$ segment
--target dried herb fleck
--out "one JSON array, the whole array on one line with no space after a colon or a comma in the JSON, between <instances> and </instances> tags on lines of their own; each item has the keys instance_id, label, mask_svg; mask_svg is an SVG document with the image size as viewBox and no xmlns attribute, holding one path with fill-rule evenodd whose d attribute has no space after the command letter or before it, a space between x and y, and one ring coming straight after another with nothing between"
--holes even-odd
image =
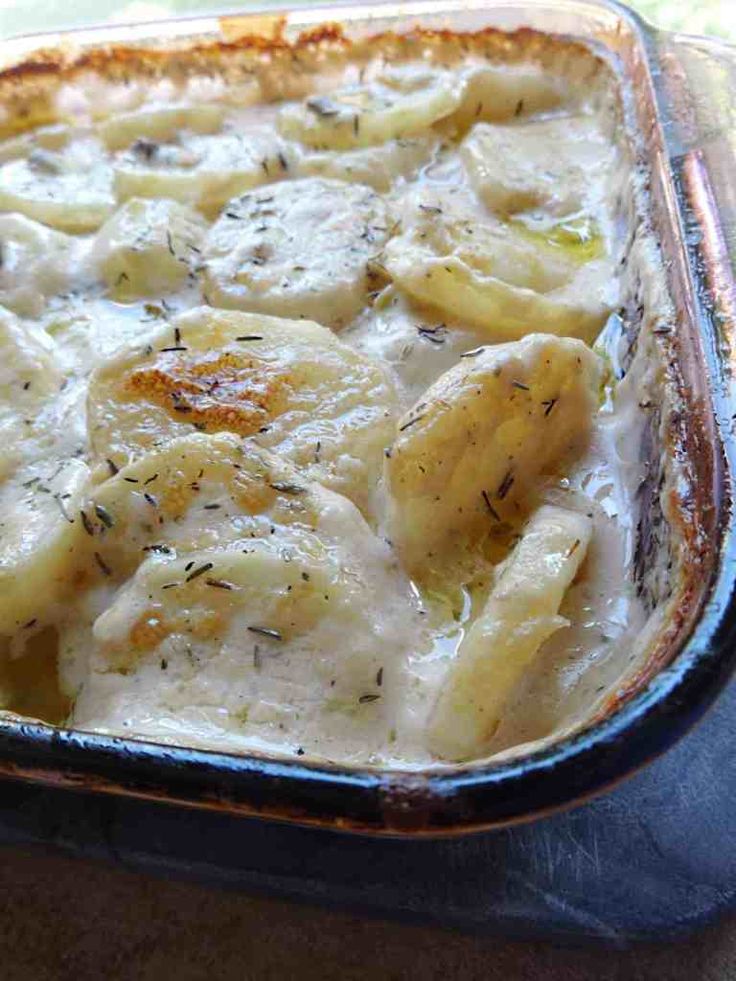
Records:
<instances>
[{"instance_id":1,"label":"dried herb fleck","mask_svg":"<svg viewBox=\"0 0 736 981\"><path fill-rule=\"evenodd\" d=\"M279 641L283 640L282 634L276 629L255 625L247 626L248 631L253 633L271 638Z\"/></svg>"},{"instance_id":2,"label":"dried herb fleck","mask_svg":"<svg viewBox=\"0 0 736 981\"><path fill-rule=\"evenodd\" d=\"M489 495L484 488L481 493L487 509L495 521L500 522L501 520L500 516L492 504Z\"/></svg>"},{"instance_id":3,"label":"dried herb fleck","mask_svg":"<svg viewBox=\"0 0 736 981\"><path fill-rule=\"evenodd\" d=\"M194 569L186 578L187 583L192 581L207 572L213 568L213 562L208 562Z\"/></svg>"},{"instance_id":4,"label":"dried herb fleck","mask_svg":"<svg viewBox=\"0 0 736 981\"><path fill-rule=\"evenodd\" d=\"M399 431L402 432L409 428L419 421L424 418L424 414L420 414L409 420L405 423L399 426Z\"/></svg>"},{"instance_id":5,"label":"dried herb fleck","mask_svg":"<svg viewBox=\"0 0 736 981\"><path fill-rule=\"evenodd\" d=\"M95 504L94 509L95 513L101 522L108 528L113 528L114 521L112 517L105 507L99 504Z\"/></svg>"},{"instance_id":6,"label":"dried herb fleck","mask_svg":"<svg viewBox=\"0 0 736 981\"><path fill-rule=\"evenodd\" d=\"M107 564L99 553L95 551L93 554L96 562L99 568L104 575L108 577L112 575L112 570Z\"/></svg>"},{"instance_id":7,"label":"dried herb fleck","mask_svg":"<svg viewBox=\"0 0 736 981\"><path fill-rule=\"evenodd\" d=\"M306 488L304 486L293 483L280 481L275 481L270 483L269 482L269 487L279 492L291 495L298 495L306 492Z\"/></svg>"},{"instance_id":8,"label":"dried herb fleck","mask_svg":"<svg viewBox=\"0 0 736 981\"><path fill-rule=\"evenodd\" d=\"M500 500L503 500L507 495L513 484L515 479L511 470L509 470L505 475L496 493L496 497Z\"/></svg>"},{"instance_id":9,"label":"dried herb fleck","mask_svg":"<svg viewBox=\"0 0 736 981\"><path fill-rule=\"evenodd\" d=\"M209 578L205 580L205 584L211 587L231 591L236 588L234 584L224 580Z\"/></svg>"}]
</instances>

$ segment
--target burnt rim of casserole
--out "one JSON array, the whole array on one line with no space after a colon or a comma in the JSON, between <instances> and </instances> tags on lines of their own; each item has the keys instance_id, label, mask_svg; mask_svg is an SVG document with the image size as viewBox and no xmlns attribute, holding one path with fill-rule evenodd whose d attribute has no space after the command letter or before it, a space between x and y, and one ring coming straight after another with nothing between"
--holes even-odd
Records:
<instances>
[{"instance_id":1,"label":"burnt rim of casserole","mask_svg":"<svg viewBox=\"0 0 736 981\"><path fill-rule=\"evenodd\" d=\"M731 476L736 469L736 438L733 433L728 369L719 317L702 298L724 297L723 270L705 236L699 244L685 245L685 224L704 226L688 187L688 155L662 165L678 208L666 210L674 246L687 266L684 296L674 296L677 308L685 311L691 351L678 351L680 339L675 338L670 356L690 362L683 375L699 381L703 398L688 403L691 414L674 437L676 450L691 454L709 479L695 484L689 504L693 514L707 514L708 542L670 635L670 659L653 676L649 672L601 717L581 730L541 750L501 763L475 763L461 768L420 771L385 770L166 746L143 740L61 729L42 723L8 720L0 723L0 775L55 786L127 796L346 831L409 836L461 834L530 820L580 801L615 784L672 745L701 717L732 674L736 661L736 519L733 512ZM101 56L89 55L70 66L49 52L0 73L0 93L29 77L64 77L115 58L115 48ZM647 61L655 55L655 36L642 19L616 3L610 3L645 54L636 67L656 93ZM481 33L506 45L519 41L546 44L550 37L525 28L511 35L489 28ZM349 43L335 25L322 25L296 44ZM284 41L240 37L235 46L283 46ZM655 112L655 130L663 137Z\"/></svg>"}]
</instances>

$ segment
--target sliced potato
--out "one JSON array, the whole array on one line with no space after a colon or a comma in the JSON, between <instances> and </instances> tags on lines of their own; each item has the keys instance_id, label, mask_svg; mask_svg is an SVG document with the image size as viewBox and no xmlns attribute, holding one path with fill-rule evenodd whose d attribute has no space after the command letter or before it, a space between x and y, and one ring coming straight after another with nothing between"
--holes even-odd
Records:
<instances>
[{"instance_id":1,"label":"sliced potato","mask_svg":"<svg viewBox=\"0 0 736 981\"><path fill-rule=\"evenodd\" d=\"M0 462L0 479L8 476L23 457L26 449L38 437L37 416L51 396L59 391L63 378L53 341L38 327L20 321L10 312L0 308L0 436L2 440L3 452Z\"/></svg>"},{"instance_id":2,"label":"sliced potato","mask_svg":"<svg viewBox=\"0 0 736 981\"><path fill-rule=\"evenodd\" d=\"M182 141L168 143L139 138L114 164L116 194L123 200L133 197L170 198L197 208L208 216L214 215L233 197L260 185L291 176L296 165L297 153L270 129L254 126L245 133L226 132L215 135L191 135Z\"/></svg>"},{"instance_id":3,"label":"sliced potato","mask_svg":"<svg viewBox=\"0 0 736 981\"><path fill-rule=\"evenodd\" d=\"M0 142L0 162L26 156L38 147L48 150L57 150L64 146L73 136L73 130L65 124L50 124L52 125L41 126Z\"/></svg>"},{"instance_id":4,"label":"sliced potato","mask_svg":"<svg viewBox=\"0 0 736 981\"><path fill-rule=\"evenodd\" d=\"M118 113L105 119L97 125L97 132L110 150L123 149L139 139L169 140L182 130L197 133L216 133L222 126L225 114L224 105L201 103L171 104L147 105L125 112Z\"/></svg>"},{"instance_id":5,"label":"sliced potato","mask_svg":"<svg viewBox=\"0 0 736 981\"><path fill-rule=\"evenodd\" d=\"M342 150L373 145L422 134L435 122L453 112L461 102L462 86L451 72L435 69L425 64L416 63L386 67L369 83L353 85L325 95L313 95L298 105L285 105L279 116L279 128L284 135L318 149Z\"/></svg>"},{"instance_id":6,"label":"sliced potato","mask_svg":"<svg viewBox=\"0 0 736 981\"><path fill-rule=\"evenodd\" d=\"M348 323L362 308L371 284L368 261L376 255L388 236L389 222L384 202L370 187L319 178L307 178L268 186L231 201L208 234L204 256L206 299L215 305L296 318L308 318L336 328Z\"/></svg>"},{"instance_id":7,"label":"sliced potato","mask_svg":"<svg viewBox=\"0 0 736 981\"><path fill-rule=\"evenodd\" d=\"M100 460L110 458L119 466L157 445L197 428L210 433L225 431L255 437L259 444L276 450L312 475L367 508L381 469L383 449L390 442L397 410L394 390L382 368L341 342L327 329L307 321L292 321L200 307L175 319L151 337L148 344L128 348L97 369L91 380L88 411L92 449Z\"/></svg>"},{"instance_id":8,"label":"sliced potato","mask_svg":"<svg viewBox=\"0 0 736 981\"><path fill-rule=\"evenodd\" d=\"M156 296L179 288L186 280L194 278L193 269L199 265L206 225L203 219L191 209L175 201L165 199L151 200L133 198L121 207L100 229L92 246L94 261L115 300L125 300L141 296Z\"/></svg>"},{"instance_id":9,"label":"sliced potato","mask_svg":"<svg viewBox=\"0 0 736 981\"><path fill-rule=\"evenodd\" d=\"M402 226L402 234L389 240L381 258L390 276L410 296L487 332L489 339L497 341L520 338L533 329L592 340L608 317L615 299L616 280L610 262L605 259L584 263L577 248L560 246L542 236L478 212L478 206L463 189L425 189L411 201Z\"/></svg>"},{"instance_id":10,"label":"sliced potato","mask_svg":"<svg viewBox=\"0 0 736 981\"><path fill-rule=\"evenodd\" d=\"M79 514L88 479L89 469L78 459L58 461L45 460L22 468L0 485L0 627L0 634L11 635L24 628L30 629L46 618L53 607L71 587L74 562L85 545Z\"/></svg>"},{"instance_id":11,"label":"sliced potato","mask_svg":"<svg viewBox=\"0 0 736 981\"><path fill-rule=\"evenodd\" d=\"M97 600L89 625L72 627L73 643L62 637L62 679L72 695L83 679L71 719L77 727L119 731L125 727L177 741L213 741L222 746L246 732L294 750L300 745L324 755L346 751L346 739L364 753L374 748L390 725L395 677L407 648L408 622L414 623L408 583L396 570L387 546L372 534L353 504L307 480L278 458L230 434L192 434L143 457L98 487L86 508L96 556L88 571L100 588L117 587ZM89 666L79 665L79 647L92 651ZM337 711L338 704L350 706L351 712Z\"/></svg>"},{"instance_id":12,"label":"sliced potato","mask_svg":"<svg viewBox=\"0 0 736 981\"><path fill-rule=\"evenodd\" d=\"M21 214L0 214L0 303L22 316L37 317L43 313L48 298L65 289L71 281L72 272L71 265L79 256L79 244L73 238L30 219Z\"/></svg>"},{"instance_id":13,"label":"sliced potato","mask_svg":"<svg viewBox=\"0 0 736 981\"><path fill-rule=\"evenodd\" d=\"M553 109L559 106L566 95L564 83L539 66L522 63L472 66L463 73L463 95L461 105L448 121L463 130L480 121L502 122Z\"/></svg>"},{"instance_id":14,"label":"sliced potato","mask_svg":"<svg viewBox=\"0 0 736 981\"><path fill-rule=\"evenodd\" d=\"M113 210L112 172L98 143L94 140L81 138L70 142L57 151L37 147L25 159L15 159L0 165L0 210L19 212L36 221L70 233L85 232L97 229Z\"/></svg>"},{"instance_id":15,"label":"sliced potato","mask_svg":"<svg viewBox=\"0 0 736 981\"><path fill-rule=\"evenodd\" d=\"M53 341L41 329L30 323L22 322L10 312L0 308L0 405L10 407L21 414L32 412L52 392L57 391L63 376L59 368Z\"/></svg>"},{"instance_id":16,"label":"sliced potato","mask_svg":"<svg viewBox=\"0 0 736 981\"><path fill-rule=\"evenodd\" d=\"M135 343L145 343L152 330L156 329L166 322L167 311L158 303L146 303L136 307L121 304L113 306L105 296L93 297L83 293L80 297L71 297L63 307L51 310L43 317L42 323L46 332L55 342L69 373L78 377L87 377L95 367L118 352L122 347Z\"/></svg>"},{"instance_id":17,"label":"sliced potato","mask_svg":"<svg viewBox=\"0 0 736 981\"><path fill-rule=\"evenodd\" d=\"M518 125L475 125L462 144L460 153L471 182L479 196L492 211L504 215L540 206L559 216L565 216L578 211L586 204L598 186L605 181L606 170L610 166L611 144L604 136L594 118L585 116L567 117L528 122Z\"/></svg>"},{"instance_id":18,"label":"sliced potato","mask_svg":"<svg viewBox=\"0 0 736 981\"><path fill-rule=\"evenodd\" d=\"M496 732L511 694L532 663L542 644L554 633L569 624L559 613L560 605L585 556L591 534L592 521L583 514L547 504L534 513L512 554L497 572L496 580L483 610L467 632L442 687L429 726L429 745L436 755L456 762L482 756Z\"/></svg>"},{"instance_id":19,"label":"sliced potato","mask_svg":"<svg viewBox=\"0 0 736 981\"><path fill-rule=\"evenodd\" d=\"M598 403L601 374L601 359L579 340L533 333L522 341L472 350L438 380L400 422L386 470L391 503L390 534L412 576L422 580L446 577L449 566L462 560L465 552L504 522L516 526L524 515L525 500L538 484L540 475L556 471L584 448Z\"/></svg>"},{"instance_id":20,"label":"sliced potato","mask_svg":"<svg viewBox=\"0 0 736 981\"><path fill-rule=\"evenodd\" d=\"M417 137L390 141L380 146L361 148L342 152L326 151L306 153L297 163L297 169L300 176L320 176L367 185L380 192L387 192L398 178L411 176L422 166L430 161L438 144L437 139L432 137Z\"/></svg>"}]
</instances>

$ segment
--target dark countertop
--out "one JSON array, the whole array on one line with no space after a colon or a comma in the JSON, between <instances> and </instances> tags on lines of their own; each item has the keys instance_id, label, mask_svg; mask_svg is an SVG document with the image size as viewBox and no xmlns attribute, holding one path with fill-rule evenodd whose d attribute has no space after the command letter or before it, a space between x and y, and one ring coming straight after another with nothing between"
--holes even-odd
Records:
<instances>
[{"instance_id":1,"label":"dark countertop","mask_svg":"<svg viewBox=\"0 0 736 981\"><path fill-rule=\"evenodd\" d=\"M5 981L51 981L101 979L146 981L208 979L248 981L252 979L342 981L366 978L507 981L655 981L731 981L736 978L736 917L684 941L665 945L644 944L628 951L584 949L573 950L542 943L511 943L429 928L392 924L374 919L222 891L195 884L157 878L90 860L70 858L36 847L0 849L0 977Z\"/></svg>"}]
</instances>

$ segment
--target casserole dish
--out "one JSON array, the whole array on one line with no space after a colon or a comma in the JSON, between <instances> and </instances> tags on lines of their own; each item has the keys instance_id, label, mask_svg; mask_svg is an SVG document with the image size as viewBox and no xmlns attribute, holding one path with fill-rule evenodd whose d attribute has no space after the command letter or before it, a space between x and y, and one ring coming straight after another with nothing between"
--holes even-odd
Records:
<instances>
[{"instance_id":1,"label":"casserole dish","mask_svg":"<svg viewBox=\"0 0 736 981\"><path fill-rule=\"evenodd\" d=\"M472 9L430 4L409 6L399 19L380 8L338 8L274 16L174 22L165 54L154 53L149 28L70 34L65 51L32 53L33 41L17 41L3 79L10 112L18 113L27 85L42 90L68 71L104 68L109 57L101 45L131 45L114 51L117 64L145 71L176 70L177 60L207 69L214 51L236 64L239 57L342 46L383 31L441 40L443 31L463 32L498 28L518 32L509 38L492 30L486 36L498 48L545 43L527 28L578 36L612 56L620 74L622 109L636 163L646 182L646 212L634 209L631 227L649 222L660 245L673 310L670 322L653 330L663 395L649 415L639 450L649 470L640 486L634 559L636 586L652 616L646 654L577 730L522 756L439 771L407 772L289 761L176 748L54 728L13 719L4 720L1 736L2 770L6 775L356 830L423 833L463 832L520 820L572 802L608 785L667 747L703 711L728 676L731 665L733 566L729 377L727 356L731 292L727 239L717 214L728 214L725 185L718 179L728 164L728 150L716 127L707 145L689 150L699 133L698 106L682 83L686 49L673 40L669 50L634 18L615 6L579 2L553 8L536 3ZM615 340L623 372L633 365L642 327L653 315L648 287L633 269ZM688 50L698 72L709 71L694 46Z\"/></svg>"}]
</instances>

